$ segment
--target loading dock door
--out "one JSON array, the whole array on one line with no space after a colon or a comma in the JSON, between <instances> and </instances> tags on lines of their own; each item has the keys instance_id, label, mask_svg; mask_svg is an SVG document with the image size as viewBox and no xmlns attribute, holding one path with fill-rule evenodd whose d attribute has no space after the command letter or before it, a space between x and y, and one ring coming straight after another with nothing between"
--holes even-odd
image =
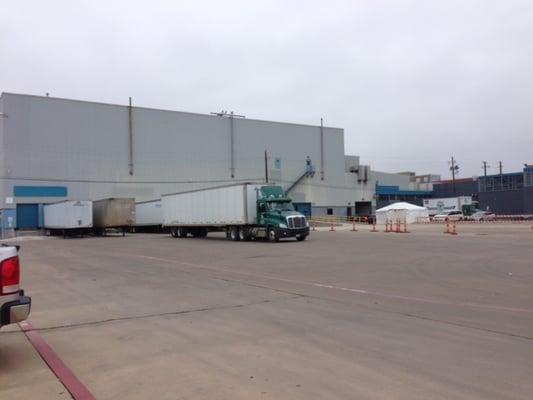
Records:
<instances>
[{"instance_id":1,"label":"loading dock door","mask_svg":"<svg viewBox=\"0 0 533 400\"><path fill-rule=\"evenodd\" d=\"M17 229L37 229L38 225L38 204L17 204Z\"/></svg>"},{"instance_id":2,"label":"loading dock door","mask_svg":"<svg viewBox=\"0 0 533 400\"><path fill-rule=\"evenodd\" d=\"M368 216L372 214L372 203L370 202L355 202L355 212L357 216Z\"/></svg>"},{"instance_id":3,"label":"loading dock door","mask_svg":"<svg viewBox=\"0 0 533 400\"><path fill-rule=\"evenodd\" d=\"M303 214L307 217L310 217L311 215L311 209L312 211L311 203L303 202L295 202L297 203L293 203L295 210Z\"/></svg>"}]
</instances>

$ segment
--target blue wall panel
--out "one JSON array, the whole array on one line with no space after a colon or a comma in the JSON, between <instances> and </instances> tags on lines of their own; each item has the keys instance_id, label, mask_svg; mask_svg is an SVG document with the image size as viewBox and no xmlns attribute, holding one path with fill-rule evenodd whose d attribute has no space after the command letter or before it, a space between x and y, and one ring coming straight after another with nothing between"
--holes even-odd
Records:
<instances>
[{"instance_id":1,"label":"blue wall panel","mask_svg":"<svg viewBox=\"0 0 533 400\"><path fill-rule=\"evenodd\" d=\"M3 228L6 229L12 229L16 227L16 209L3 209L2 212L2 220Z\"/></svg>"},{"instance_id":2,"label":"blue wall panel","mask_svg":"<svg viewBox=\"0 0 533 400\"><path fill-rule=\"evenodd\" d=\"M19 197L66 197L68 193L66 186L14 186L14 196Z\"/></svg>"},{"instance_id":3,"label":"blue wall panel","mask_svg":"<svg viewBox=\"0 0 533 400\"><path fill-rule=\"evenodd\" d=\"M311 203L307 202L295 202L293 204L296 210L297 211L303 214L308 217L310 217L312 212L311 209L312 211Z\"/></svg>"}]
</instances>

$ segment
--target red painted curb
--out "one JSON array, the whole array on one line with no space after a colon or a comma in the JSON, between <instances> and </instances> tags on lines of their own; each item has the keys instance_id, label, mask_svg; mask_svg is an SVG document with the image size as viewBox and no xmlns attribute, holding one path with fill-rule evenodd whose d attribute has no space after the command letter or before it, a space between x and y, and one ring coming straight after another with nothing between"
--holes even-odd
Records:
<instances>
[{"instance_id":1,"label":"red painted curb","mask_svg":"<svg viewBox=\"0 0 533 400\"><path fill-rule=\"evenodd\" d=\"M58 356L50 346L46 342L38 332L34 330L30 322L24 321L18 324L24 334L44 361L75 400L97 400L85 386L73 373Z\"/></svg>"}]
</instances>

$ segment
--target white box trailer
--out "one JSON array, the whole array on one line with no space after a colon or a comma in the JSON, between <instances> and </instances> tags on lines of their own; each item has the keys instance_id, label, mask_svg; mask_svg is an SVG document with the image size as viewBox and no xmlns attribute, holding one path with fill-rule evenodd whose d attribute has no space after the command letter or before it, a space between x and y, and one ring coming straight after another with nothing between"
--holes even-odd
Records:
<instances>
[{"instance_id":1,"label":"white box trailer","mask_svg":"<svg viewBox=\"0 0 533 400\"><path fill-rule=\"evenodd\" d=\"M190 234L195 237L205 237L209 231L225 231L231 240L249 240L253 238L268 238L273 241L286 237L295 237L299 240L305 240L309 233L309 225L304 215L294 210L291 199L286 197L282 187L265 184L257 184L248 183L228 185L212 188L195 190L162 196L163 226L169 227L173 237L186 237Z\"/></svg>"},{"instance_id":2,"label":"white box trailer","mask_svg":"<svg viewBox=\"0 0 533 400\"><path fill-rule=\"evenodd\" d=\"M81 233L92 228L93 224L93 206L92 201L63 201L55 203L47 204L43 205L44 213L44 219L43 224L45 229L52 233L62 232L63 234L76 232Z\"/></svg>"},{"instance_id":3,"label":"white box trailer","mask_svg":"<svg viewBox=\"0 0 533 400\"><path fill-rule=\"evenodd\" d=\"M163 223L163 219L162 202L160 198L155 200L146 201L140 202L136 202L135 207L135 213L136 217L135 228L161 228Z\"/></svg>"},{"instance_id":4,"label":"white box trailer","mask_svg":"<svg viewBox=\"0 0 533 400\"><path fill-rule=\"evenodd\" d=\"M451 212L464 211L465 207L463 206L473 206L474 204L471 196L457 196L459 197L441 198L432 198L423 200L424 207L426 207L430 216Z\"/></svg>"}]
</instances>

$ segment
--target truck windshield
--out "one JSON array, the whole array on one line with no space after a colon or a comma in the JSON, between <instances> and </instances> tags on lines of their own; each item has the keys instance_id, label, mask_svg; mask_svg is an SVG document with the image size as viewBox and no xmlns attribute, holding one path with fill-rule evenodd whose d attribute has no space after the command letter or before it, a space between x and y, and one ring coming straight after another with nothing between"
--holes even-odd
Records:
<instances>
[{"instance_id":1,"label":"truck windshield","mask_svg":"<svg viewBox=\"0 0 533 400\"><path fill-rule=\"evenodd\" d=\"M294 208L291 202L268 202L268 209L271 211L294 211Z\"/></svg>"}]
</instances>

